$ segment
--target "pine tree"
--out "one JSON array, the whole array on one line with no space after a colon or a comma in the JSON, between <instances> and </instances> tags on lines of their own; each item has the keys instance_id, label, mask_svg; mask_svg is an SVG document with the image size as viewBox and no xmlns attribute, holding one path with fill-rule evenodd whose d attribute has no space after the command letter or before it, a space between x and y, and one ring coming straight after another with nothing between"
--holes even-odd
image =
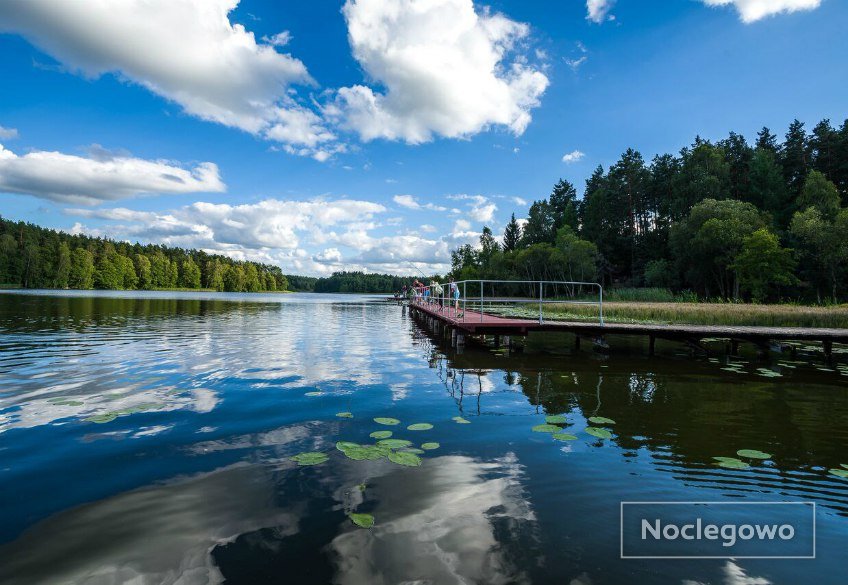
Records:
<instances>
[{"instance_id":1,"label":"pine tree","mask_svg":"<svg viewBox=\"0 0 848 585\"><path fill-rule=\"evenodd\" d=\"M509 222L504 230L503 239L503 247L504 251L509 252L517 250L521 239L521 229L513 213Z\"/></svg>"},{"instance_id":2,"label":"pine tree","mask_svg":"<svg viewBox=\"0 0 848 585\"><path fill-rule=\"evenodd\" d=\"M796 119L791 123L786 135L785 141L780 151L780 162L783 169L784 179L791 195L796 198L800 193L809 170L809 145L803 123Z\"/></svg>"}]
</instances>

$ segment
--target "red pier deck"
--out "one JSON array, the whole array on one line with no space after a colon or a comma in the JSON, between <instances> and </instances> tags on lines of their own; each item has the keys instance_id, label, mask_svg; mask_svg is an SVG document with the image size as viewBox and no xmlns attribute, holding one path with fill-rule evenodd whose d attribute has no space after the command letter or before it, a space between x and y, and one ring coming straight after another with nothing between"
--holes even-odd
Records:
<instances>
[{"instance_id":1,"label":"red pier deck","mask_svg":"<svg viewBox=\"0 0 848 585\"><path fill-rule=\"evenodd\" d=\"M823 343L825 353L830 354L832 343L848 343L848 329L776 327L663 324L632 324L553 321L548 320L541 323L537 320L503 317L472 311L458 312L452 307L441 308L436 304L426 304L415 302L409 304L411 310L436 319L464 333L474 335L525 335L531 332L542 331L569 333L587 337L600 337L604 335L639 335L662 339L697 342L706 338L724 338L736 341L746 341L764 345L772 341L814 341Z\"/></svg>"}]
</instances>

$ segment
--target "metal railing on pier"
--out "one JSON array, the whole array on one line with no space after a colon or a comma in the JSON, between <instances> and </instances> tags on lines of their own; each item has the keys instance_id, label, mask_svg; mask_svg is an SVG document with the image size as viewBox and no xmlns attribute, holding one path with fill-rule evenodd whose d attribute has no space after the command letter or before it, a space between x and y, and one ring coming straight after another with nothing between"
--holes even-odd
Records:
<instances>
[{"instance_id":1,"label":"metal railing on pier","mask_svg":"<svg viewBox=\"0 0 848 585\"><path fill-rule=\"evenodd\" d=\"M598 306L598 322L603 326L603 287L599 283L562 281L468 280L429 284L412 288L410 303L426 306L449 317L465 322L472 319L484 320L486 315L506 317L535 318L541 325L545 320L545 307L575 305Z\"/></svg>"}]
</instances>

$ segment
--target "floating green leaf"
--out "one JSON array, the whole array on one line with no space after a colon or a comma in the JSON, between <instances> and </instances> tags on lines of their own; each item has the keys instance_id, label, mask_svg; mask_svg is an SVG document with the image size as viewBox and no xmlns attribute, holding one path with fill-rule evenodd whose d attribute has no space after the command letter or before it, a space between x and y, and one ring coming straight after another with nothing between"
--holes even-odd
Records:
<instances>
[{"instance_id":1,"label":"floating green leaf","mask_svg":"<svg viewBox=\"0 0 848 585\"><path fill-rule=\"evenodd\" d=\"M532 431L536 432L547 433L554 433L558 432L562 430L561 428L555 425L547 424L539 424L541 425L536 425L532 427Z\"/></svg>"},{"instance_id":2,"label":"floating green leaf","mask_svg":"<svg viewBox=\"0 0 848 585\"><path fill-rule=\"evenodd\" d=\"M848 464L840 464L842 468L848 469Z\"/></svg>"},{"instance_id":3,"label":"floating green leaf","mask_svg":"<svg viewBox=\"0 0 848 585\"><path fill-rule=\"evenodd\" d=\"M561 441L569 441L576 440L579 438L573 434L563 433L555 433L551 435L553 439Z\"/></svg>"},{"instance_id":4,"label":"floating green leaf","mask_svg":"<svg viewBox=\"0 0 848 585\"><path fill-rule=\"evenodd\" d=\"M410 446L412 445L412 442L408 440L398 439L386 439L380 440L377 444L381 446L387 447L391 449L398 449Z\"/></svg>"},{"instance_id":5,"label":"floating green leaf","mask_svg":"<svg viewBox=\"0 0 848 585\"><path fill-rule=\"evenodd\" d=\"M370 438L381 439L386 439L392 436L392 431L384 430L376 431L369 434Z\"/></svg>"},{"instance_id":6,"label":"floating green leaf","mask_svg":"<svg viewBox=\"0 0 848 585\"><path fill-rule=\"evenodd\" d=\"M609 418L597 416L593 416L588 419L591 423L598 424L616 424L615 421Z\"/></svg>"},{"instance_id":7,"label":"floating green leaf","mask_svg":"<svg viewBox=\"0 0 848 585\"><path fill-rule=\"evenodd\" d=\"M375 445L366 445L364 446L351 447L343 450L344 455L350 459L358 461L369 460L377 460L387 455L387 452Z\"/></svg>"},{"instance_id":8,"label":"floating green leaf","mask_svg":"<svg viewBox=\"0 0 848 585\"><path fill-rule=\"evenodd\" d=\"M353 448L362 447L357 443L345 441L340 441L335 444L337 450L344 452L346 450Z\"/></svg>"},{"instance_id":9,"label":"floating green leaf","mask_svg":"<svg viewBox=\"0 0 848 585\"><path fill-rule=\"evenodd\" d=\"M112 412L103 414L94 415L83 420L99 424L111 422L117 418L117 414Z\"/></svg>"},{"instance_id":10,"label":"floating green leaf","mask_svg":"<svg viewBox=\"0 0 848 585\"><path fill-rule=\"evenodd\" d=\"M368 529L374 526L375 520L373 515L361 513L352 513L348 516L354 524L362 528Z\"/></svg>"},{"instance_id":11,"label":"floating green leaf","mask_svg":"<svg viewBox=\"0 0 848 585\"><path fill-rule=\"evenodd\" d=\"M829 473L836 476L843 478L848 478L848 470L844 469L835 468L829 470Z\"/></svg>"},{"instance_id":12,"label":"floating green leaf","mask_svg":"<svg viewBox=\"0 0 848 585\"><path fill-rule=\"evenodd\" d=\"M588 427L584 430L589 434L598 438L605 439L610 439L612 436L611 432L607 429L595 427Z\"/></svg>"},{"instance_id":13,"label":"floating green leaf","mask_svg":"<svg viewBox=\"0 0 848 585\"><path fill-rule=\"evenodd\" d=\"M305 396L313 397L316 396L320 396L324 394L323 392L317 391L313 391L305 393Z\"/></svg>"},{"instance_id":14,"label":"floating green leaf","mask_svg":"<svg viewBox=\"0 0 848 585\"><path fill-rule=\"evenodd\" d=\"M737 450L737 455L741 457L752 459L760 459L764 460L769 459L773 456L772 455L758 450L743 449L738 451Z\"/></svg>"},{"instance_id":15,"label":"floating green leaf","mask_svg":"<svg viewBox=\"0 0 848 585\"><path fill-rule=\"evenodd\" d=\"M404 452L393 452L388 455L388 459L394 463L401 465L413 467L416 466L420 466L422 461L420 457L414 453Z\"/></svg>"},{"instance_id":16,"label":"floating green leaf","mask_svg":"<svg viewBox=\"0 0 848 585\"><path fill-rule=\"evenodd\" d=\"M406 428L411 431L416 431L429 430L433 428L433 425L429 423L416 423L411 425Z\"/></svg>"},{"instance_id":17,"label":"floating green leaf","mask_svg":"<svg viewBox=\"0 0 848 585\"><path fill-rule=\"evenodd\" d=\"M400 424L400 420L394 418L384 417L378 417L373 419L377 424L387 425L391 426Z\"/></svg>"},{"instance_id":18,"label":"floating green leaf","mask_svg":"<svg viewBox=\"0 0 848 585\"><path fill-rule=\"evenodd\" d=\"M464 418L459 416L456 416L452 418L453 421L459 424L470 424L470 421L469 421Z\"/></svg>"},{"instance_id":19,"label":"floating green leaf","mask_svg":"<svg viewBox=\"0 0 848 585\"><path fill-rule=\"evenodd\" d=\"M349 412L338 412L340 413L336 413L336 417L343 418L353 418L353 414Z\"/></svg>"},{"instance_id":20,"label":"floating green leaf","mask_svg":"<svg viewBox=\"0 0 848 585\"><path fill-rule=\"evenodd\" d=\"M724 468L733 469L746 469L750 467L749 464L736 458L730 457L713 457L718 462L715 464Z\"/></svg>"},{"instance_id":21,"label":"floating green leaf","mask_svg":"<svg viewBox=\"0 0 848 585\"><path fill-rule=\"evenodd\" d=\"M546 423L553 424L564 424L568 421L565 415L549 415L545 417Z\"/></svg>"},{"instance_id":22,"label":"floating green leaf","mask_svg":"<svg viewBox=\"0 0 848 585\"><path fill-rule=\"evenodd\" d=\"M421 449L427 450L431 450L438 449L441 445L437 442L428 442L421 445Z\"/></svg>"},{"instance_id":23,"label":"floating green leaf","mask_svg":"<svg viewBox=\"0 0 848 585\"><path fill-rule=\"evenodd\" d=\"M320 464L326 462L329 458L327 454L320 452L303 452L290 458L301 466L307 466Z\"/></svg>"}]
</instances>

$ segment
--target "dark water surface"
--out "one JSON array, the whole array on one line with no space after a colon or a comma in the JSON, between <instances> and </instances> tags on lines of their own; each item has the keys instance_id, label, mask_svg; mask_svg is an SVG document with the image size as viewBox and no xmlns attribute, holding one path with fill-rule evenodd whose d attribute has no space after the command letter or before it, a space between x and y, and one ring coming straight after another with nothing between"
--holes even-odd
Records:
<instances>
[{"instance_id":1,"label":"dark water surface","mask_svg":"<svg viewBox=\"0 0 848 585\"><path fill-rule=\"evenodd\" d=\"M530 338L524 352L509 354L468 345L460 354L394 304L367 297L320 295L208 295L164 293L0 294L0 583L106 583L489 584L844 584L848 531L848 481L826 472L848 462L848 368L827 366L812 348L761 362L753 355L729 372L724 355L699 356L678 345L661 346L658 357L647 358L638 341L611 340L612 353L572 352L569 337ZM813 501L817 503L817 560L620 560L620 501ZM421 467L404 467L386 460L354 461L334 447L339 440L370 444L369 432L387 429L400 439L441 444L422 455ZM712 457L734 455L739 448L771 452L771 459L740 471L716 467ZM532 429L549 414L564 414L578 440L561 442ZM588 416L613 418L613 439L601 440L585 434ZM330 460L317 466L299 466L289 458L305 451L324 451ZM351 512L372 513L377 522L371 530L356 528L346 516ZM373 417L397 417L399 426L382 428ZM407 424L433 423L431 431L408 431Z\"/></svg>"}]
</instances>

